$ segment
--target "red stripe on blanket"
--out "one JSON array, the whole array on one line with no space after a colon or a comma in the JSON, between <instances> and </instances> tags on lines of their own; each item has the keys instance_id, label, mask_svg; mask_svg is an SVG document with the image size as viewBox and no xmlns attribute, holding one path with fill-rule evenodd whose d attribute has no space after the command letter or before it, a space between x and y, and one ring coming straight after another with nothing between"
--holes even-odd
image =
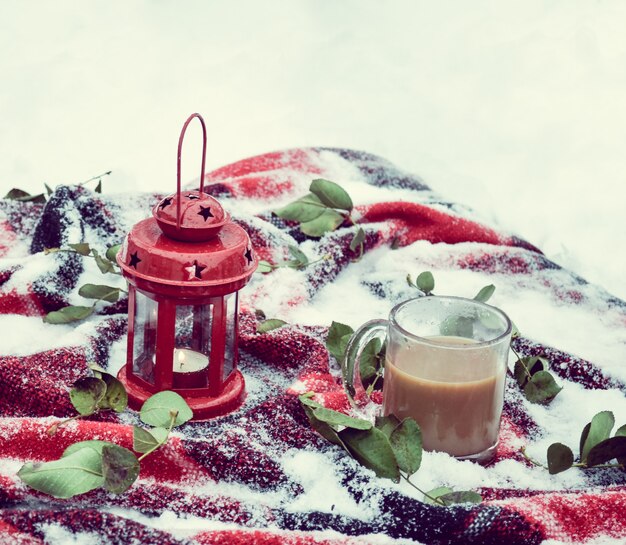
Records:
<instances>
[{"instance_id":1,"label":"red stripe on blanket","mask_svg":"<svg viewBox=\"0 0 626 545\"><path fill-rule=\"evenodd\" d=\"M50 418L44 424L39 420L25 418L21 419L0 419L0 436L9 438L13 440L0 442L0 456L19 459L27 456L29 461L48 461L60 458L66 448L77 442L91 440L111 441L132 451L133 437L133 426L114 423L88 420L80 420L61 426L53 436L48 435L47 430L60 420ZM165 445L142 461L140 478L154 478L161 482L172 482L179 483L183 481L196 482L212 478L208 469L199 465L185 453L184 445L178 437L172 436Z\"/></svg>"},{"instance_id":2,"label":"red stripe on blanket","mask_svg":"<svg viewBox=\"0 0 626 545\"><path fill-rule=\"evenodd\" d=\"M237 197L241 196L249 198L269 199L283 193L289 193L294 189L293 182L289 179L278 179L274 176L265 176L251 175L224 182L224 185L228 187L232 196Z\"/></svg>"},{"instance_id":3,"label":"red stripe on blanket","mask_svg":"<svg viewBox=\"0 0 626 545\"><path fill-rule=\"evenodd\" d=\"M336 536L336 538L321 538L313 536L309 534L297 532L276 534L271 532L254 530L250 531L234 530L207 532L195 535L193 539L201 545L365 545L371 542L366 538L357 538Z\"/></svg>"},{"instance_id":4,"label":"red stripe on blanket","mask_svg":"<svg viewBox=\"0 0 626 545\"><path fill-rule=\"evenodd\" d=\"M0 292L0 314L19 314L23 316L44 316L46 312L40 303L39 298L27 288L26 293L18 293L15 289L5 292Z\"/></svg>"},{"instance_id":5,"label":"red stripe on blanket","mask_svg":"<svg viewBox=\"0 0 626 545\"><path fill-rule=\"evenodd\" d=\"M321 174L322 170L315 160L318 154L312 150L293 149L292 150L268 153L256 156L236 162L214 170L205 176L208 183L216 181L222 181L249 175L279 170L291 170L300 174Z\"/></svg>"},{"instance_id":6,"label":"red stripe on blanket","mask_svg":"<svg viewBox=\"0 0 626 545\"><path fill-rule=\"evenodd\" d=\"M401 245L408 245L419 240L427 240L434 243L443 242L451 244L463 242L479 242L493 244L512 244L511 239L500 235L492 229L472 221L436 210L420 204L407 202L386 202L356 207L364 215L359 222L393 222L395 234Z\"/></svg>"},{"instance_id":7,"label":"red stripe on blanket","mask_svg":"<svg viewBox=\"0 0 626 545\"><path fill-rule=\"evenodd\" d=\"M9 221L4 220L0 220L0 257L4 257L15 243L17 239L17 236L14 231Z\"/></svg>"},{"instance_id":8,"label":"red stripe on blanket","mask_svg":"<svg viewBox=\"0 0 626 545\"><path fill-rule=\"evenodd\" d=\"M626 490L623 486L619 490L605 489L598 493L572 492L565 492L545 493L521 499L497 501L497 505L508 508L519 513L542 528L546 538L562 540L579 543L598 537L623 537L626 533ZM594 515L590 524L590 513Z\"/></svg>"}]
</instances>

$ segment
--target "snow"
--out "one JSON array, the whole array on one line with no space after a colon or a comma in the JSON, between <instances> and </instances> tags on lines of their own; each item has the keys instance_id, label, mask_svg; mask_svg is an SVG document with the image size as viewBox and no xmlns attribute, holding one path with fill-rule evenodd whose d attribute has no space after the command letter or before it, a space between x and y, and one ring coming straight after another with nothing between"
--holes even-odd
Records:
<instances>
[{"instance_id":1,"label":"snow","mask_svg":"<svg viewBox=\"0 0 626 545\"><path fill-rule=\"evenodd\" d=\"M0 155L0 195L15 186L37 193L47 184L75 183L112 169L103 187L123 205L126 192L171 192L175 186L176 144L183 121L193 110L203 114L209 128L208 168L272 150L311 145L350 147L375 153L420 176L438 195L475 208L477 218L514 232L542 248L550 258L600 286L575 286L591 300L604 288L625 299L626 231L623 211L626 163L623 151L626 110L620 107L626 88L625 4L616 0L598 3L569 1L509 3L473 2L472 7L450 2L397 1L384 7L372 0L332 2L187 2L183 4L140 0L130 3L64 1L0 3ZM526 336L595 362L611 375L626 381L626 334L616 309L560 304L547 285L527 285L522 278L449 268L448 246L421 242L392 252L375 249L318 292L313 301L293 306L285 302L307 298L305 271L282 268L263 278L255 275L249 293L262 281L258 299L244 301L290 323L328 326L332 319L356 327L366 319L385 318L394 304L415 294L403 279L427 269L435 273L436 293L471 296L489 282L497 287L492 303L503 307ZM444 484L459 489L514 487L545 490L574 489L589 485L582 471L572 470L556 476L509 459L486 468L439 453L425 453L422 467L413 480L424 491ZM598 410L613 410L619 427L626 412L626 400L621 392L586 390L570 382L548 408L527 403L528 412L550 432L531 441L527 454L544 462L547 445L558 440L577 450L578 434ZM297 499L264 494L264 502L298 511L313 510L372 518L346 494L326 454L297 451L281 455L282 469L304 489ZM25 355L50 348L85 344L98 319L77 326L47 325L38 317L0 316L3 354ZM358 205L386 199L416 199L414 192L357 185L359 173L331 153L319 157ZM228 526L167 512L153 519L120 510L120 514L183 537ZM192 124L183 156L183 180L197 177L199 130ZM40 528L49 543L100 543L93 534L71 534L51 523ZM18 289L50 266L52 256L29 257L28 265L7 282ZM235 484L210 484L223 495L253 502L256 492ZM244 200L236 214L248 216L267 209L267 202ZM385 300L375 297L363 281L383 282L389 292ZM572 280L560 270L544 273L553 285L568 286ZM87 263L79 285L102 279L94 264ZM246 377L251 402L262 395L263 385L254 377ZM121 365L126 350L123 339L113 346L111 361ZM125 206L129 226L136 222L139 207ZM318 258L311 241L302 248L312 260ZM419 492L402 482L402 492L421 499ZM21 262L25 247L6 259ZM605 545L619 542L604 538L591 543ZM386 542L384 536L371 536L371 543ZM454 252L468 250L460 243Z\"/></svg>"},{"instance_id":2,"label":"snow","mask_svg":"<svg viewBox=\"0 0 626 545\"><path fill-rule=\"evenodd\" d=\"M626 156L622 153L626 110L620 107L626 88L626 38L623 33L626 5L618 0L495 3L483 0L471 4L402 0L383 6L374 0L315 3L296 1L186 3L137 1L132 4L65 0L53 4L35 1L0 5L0 70L4 76L0 94L0 191L16 186L38 192L47 184L78 182L112 169L114 173L104 180L105 191L170 191L174 188L176 142L184 119L194 110L204 114L209 129L208 166L214 167L265 151L308 145L343 146L370 151L422 176L429 185L453 200L472 205L484 216L536 243L552 258L625 299L622 273L626 268L626 253L609 250L623 247L626 237L623 208ZM190 127L183 157L183 179L197 177L199 129Z\"/></svg>"}]
</instances>

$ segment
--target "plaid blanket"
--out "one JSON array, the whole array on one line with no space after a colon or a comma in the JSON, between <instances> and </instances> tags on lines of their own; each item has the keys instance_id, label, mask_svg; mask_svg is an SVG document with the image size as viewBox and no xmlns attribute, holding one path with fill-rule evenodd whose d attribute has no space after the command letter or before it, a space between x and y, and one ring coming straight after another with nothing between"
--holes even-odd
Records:
<instances>
[{"instance_id":1,"label":"plaid blanket","mask_svg":"<svg viewBox=\"0 0 626 545\"><path fill-rule=\"evenodd\" d=\"M115 495L100 489L62 501L29 489L15 474L25 462L55 460L72 442L101 438L132 449L132 425L140 423L136 413L102 413L69 423L50 438L45 431L60 418L75 415L67 393L76 380L89 374L90 361L116 374L125 361L126 301L99 306L96 314L70 326L45 324L40 317L67 304L82 304L77 289L86 282L106 283L91 260L71 253L44 254L43 249L87 241L102 252L118 242L161 196L145 194L102 195L80 186L58 186L46 204L2 200L0 208L0 543L312 544L419 543L584 543L626 540L626 490L624 474L618 470L569 471L555 476L529 463L520 453L520 446L545 461L545 447L556 439L576 447L581 428L599 406L624 417L625 372L621 370L626 344L626 303L553 263L531 244L477 221L472 212L435 194L423 181L370 154L341 149L310 148L260 155L209 172L205 186L249 233L259 258L275 263L288 258L288 246L297 245L314 263L303 269L279 268L266 275L256 273L241 295L240 368L246 379L248 396L242 408L228 416L205 422L190 422L176 429L168 443L142 461L139 479L125 494ZM591 348L597 362L562 349L558 332L543 339L538 325L514 342L523 355L544 353L564 390L550 406L531 405L509 379L497 458L488 468L454 460L443 453L427 453L415 480L424 490L442 485L479 490L484 503L442 507L426 504L414 489L378 478L311 429L297 395L311 390L325 406L349 413L337 365L324 346L330 321L361 321L385 316L394 304L416 294L404 277L431 269L441 286L436 292L470 296L486 282L498 286L494 303L506 310L521 329L534 320L564 320L563 340L611 332L600 339L616 338L611 346ZM349 247L355 228L347 225L316 240L303 235L295 224L278 219L271 211L305 194L313 178L329 178L346 188L356 203L354 219L365 230L364 255L359 259ZM259 307L268 317L286 320L288 325L267 333L256 333Z\"/></svg>"}]
</instances>

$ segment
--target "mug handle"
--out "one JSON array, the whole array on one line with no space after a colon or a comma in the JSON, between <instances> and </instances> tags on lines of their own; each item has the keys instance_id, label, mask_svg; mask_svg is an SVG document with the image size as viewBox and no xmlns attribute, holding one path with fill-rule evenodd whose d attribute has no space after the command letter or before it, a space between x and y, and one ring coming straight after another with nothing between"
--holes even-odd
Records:
<instances>
[{"instance_id":1,"label":"mug handle","mask_svg":"<svg viewBox=\"0 0 626 545\"><path fill-rule=\"evenodd\" d=\"M365 347L373 338L380 337L385 338L388 325L388 320L376 319L367 322L357 329L348 342L341 364L343 386L351 406L357 408L364 405L369 402L369 398L363 385L360 374L360 361L361 355Z\"/></svg>"}]
</instances>

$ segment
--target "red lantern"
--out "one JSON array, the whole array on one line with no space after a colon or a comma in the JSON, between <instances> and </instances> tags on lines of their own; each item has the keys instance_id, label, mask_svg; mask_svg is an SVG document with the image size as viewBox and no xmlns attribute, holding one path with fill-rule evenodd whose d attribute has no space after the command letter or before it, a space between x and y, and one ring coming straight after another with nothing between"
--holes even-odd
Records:
<instances>
[{"instance_id":1,"label":"red lantern","mask_svg":"<svg viewBox=\"0 0 626 545\"><path fill-rule=\"evenodd\" d=\"M116 258L129 285L129 305L127 362L118 375L128 391L130 407L139 408L147 398L159 391L172 390L180 394L193 410L195 419L205 419L225 414L240 406L245 396L244 379L237 366L238 291L246 285L258 264L247 232L231 220L218 201L204 192L206 145L206 127L201 115L193 114L184 124L178 143L177 192L161 200L152 210L153 216L136 224L126 238ZM181 191L181 151L185 131L193 118L199 118L203 132L203 148L200 191Z\"/></svg>"}]
</instances>

